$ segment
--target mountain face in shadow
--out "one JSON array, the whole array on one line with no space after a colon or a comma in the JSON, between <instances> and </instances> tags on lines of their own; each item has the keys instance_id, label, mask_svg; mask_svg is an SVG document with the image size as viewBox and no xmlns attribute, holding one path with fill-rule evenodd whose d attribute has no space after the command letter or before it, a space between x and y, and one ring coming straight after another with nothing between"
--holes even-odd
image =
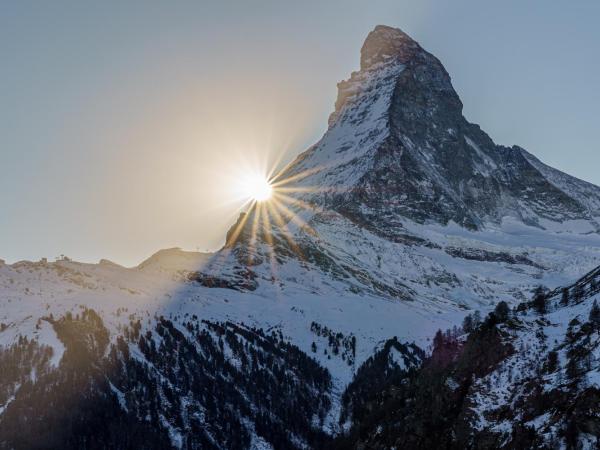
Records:
<instances>
[{"instance_id":1,"label":"mountain face in shadow","mask_svg":"<svg viewBox=\"0 0 600 450\"><path fill-rule=\"evenodd\" d=\"M242 213L227 235L224 247L212 254L169 249L159 251L137 267L125 268L105 260L96 265L68 260L0 264L0 449L386 449L594 448L600 435L599 354L600 189L545 165L522 148L497 146L480 128L464 119L461 102L442 63L401 30L378 25L367 37L360 53L360 69L338 84L338 96L324 137L276 175L273 200Z\"/></svg>"}]
</instances>

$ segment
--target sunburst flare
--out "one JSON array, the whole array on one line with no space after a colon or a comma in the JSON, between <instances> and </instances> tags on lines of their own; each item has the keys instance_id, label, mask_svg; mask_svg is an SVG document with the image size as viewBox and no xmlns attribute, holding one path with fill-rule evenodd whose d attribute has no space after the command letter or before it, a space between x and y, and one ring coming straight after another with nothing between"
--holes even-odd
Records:
<instances>
[{"instance_id":1,"label":"sunburst flare","mask_svg":"<svg viewBox=\"0 0 600 450\"><path fill-rule=\"evenodd\" d=\"M275 266L278 259L275 254L277 244L284 242L291 251L302 257L302 253L297 241L297 230L302 230L314 235L316 232L302 216L304 211L315 212L318 208L306 200L306 194L315 193L320 189L305 185L302 181L320 170L314 169L297 173L289 173L286 167L279 171L267 170L263 167L251 169L239 167L238 172L235 176L235 189L236 197L240 203L240 210L245 213L244 217L238 220L237 225L228 238L227 246L231 248L242 241L248 250L252 252L257 250L261 242L268 244L263 248L269 253L268 257L271 263L271 270L276 271Z\"/></svg>"}]
</instances>

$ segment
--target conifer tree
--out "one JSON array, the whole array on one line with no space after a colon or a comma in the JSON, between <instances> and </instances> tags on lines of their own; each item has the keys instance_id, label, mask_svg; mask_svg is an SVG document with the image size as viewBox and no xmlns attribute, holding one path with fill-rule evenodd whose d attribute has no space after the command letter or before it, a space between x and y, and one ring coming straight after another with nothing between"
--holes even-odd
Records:
<instances>
[{"instance_id":1,"label":"conifer tree","mask_svg":"<svg viewBox=\"0 0 600 450\"><path fill-rule=\"evenodd\" d=\"M470 313L468 315L464 317L462 324L462 328L465 333L469 333L474 330L473 329L473 318Z\"/></svg>"},{"instance_id":2,"label":"conifer tree","mask_svg":"<svg viewBox=\"0 0 600 450\"><path fill-rule=\"evenodd\" d=\"M444 337L443 332L439 328L435 335L433 342L433 347L434 349L438 349L442 347L444 343Z\"/></svg>"},{"instance_id":3,"label":"conifer tree","mask_svg":"<svg viewBox=\"0 0 600 450\"><path fill-rule=\"evenodd\" d=\"M562 291L561 299L560 304L563 306L567 306L569 303L569 292L568 288L563 288Z\"/></svg>"},{"instance_id":4,"label":"conifer tree","mask_svg":"<svg viewBox=\"0 0 600 450\"><path fill-rule=\"evenodd\" d=\"M589 313L589 322L593 325L594 329L600 329L600 308L598 305L596 300L594 300L592 307Z\"/></svg>"},{"instance_id":5,"label":"conifer tree","mask_svg":"<svg viewBox=\"0 0 600 450\"><path fill-rule=\"evenodd\" d=\"M545 314L547 309L547 304L546 291L543 286L538 286L534 292L533 306L539 314Z\"/></svg>"},{"instance_id":6,"label":"conifer tree","mask_svg":"<svg viewBox=\"0 0 600 450\"><path fill-rule=\"evenodd\" d=\"M510 309L508 305L505 301L500 301L496 306L495 311L494 309L494 314L496 318L499 322L503 322L507 320L509 316L510 312Z\"/></svg>"}]
</instances>

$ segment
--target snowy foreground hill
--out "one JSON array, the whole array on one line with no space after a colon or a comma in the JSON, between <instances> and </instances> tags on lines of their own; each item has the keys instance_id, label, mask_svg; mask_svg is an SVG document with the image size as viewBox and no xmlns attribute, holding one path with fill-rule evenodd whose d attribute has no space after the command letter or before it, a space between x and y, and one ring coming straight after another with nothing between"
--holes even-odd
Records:
<instances>
[{"instance_id":1,"label":"snowy foreground hill","mask_svg":"<svg viewBox=\"0 0 600 450\"><path fill-rule=\"evenodd\" d=\"M532 301L523 303L512 311L503 303L482 321L466 320L464 330L436 334L431 355L415 370L374 378L382 370L376 361L368 361L346 393L344 414L352 418L352 430L337 443L340 448L501 448L522 449L541 448L598 449L600 432L600 312L600 270L596 269L572 285L550 292L538 292Z\"/></svg>"},{"instance_id":2,"label":"snowy foreground hill","mask_svg":"<svg viewBox=\"0 0 600 450\"><path fill-rule=\"evenodd\" d=\"M297 158L274 181L283 207L278 213L257 207L240 217L227 234L227 244L213 255L164 249L133 269L105 261L91 265L72 261L0 263L0 448L149 448L222 449L389 448L591 448L600 434L600 401L596 358L600 317L591 312L600 281L594 269L600 265L600 188L548 167L519 147L501 147L462 116L462 105L442 64L402 31L378 25L361 48L361 69L339 84L338 98L324 138Z\"/></svg>"}]
</instances>

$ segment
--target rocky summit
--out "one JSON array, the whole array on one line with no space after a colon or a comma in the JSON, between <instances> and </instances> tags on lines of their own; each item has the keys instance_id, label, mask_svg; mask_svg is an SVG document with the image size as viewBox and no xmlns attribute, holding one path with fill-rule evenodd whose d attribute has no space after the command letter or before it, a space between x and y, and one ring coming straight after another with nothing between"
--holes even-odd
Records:
<instances>
[{"instance_id":1,"label":"rocky summit","mask_svg":"<svg viewBox=\"0 0 600 450\"><path fill-rule=\"evenodd\" d=\"M480 127L467 121L462 114L462 103L452 86L450 77L439 60L400 30L379 25L368 36L361 50L361 70L338 85L338 96L329 129L321 141L298 158L289 169L289 174L311 173L303 183L315 184L324 192L315 199L361 223L371 223L386 234L401 233L400 220L409 219L418 223L455 223L468 229L477 230L499 224L508 217L539 229L552 229L558 225L576 221L585 222L588 231L597 232L600 207L600 188L547 167L520 147L497 146Z\"/></svg>"},{"instance_id":2,"label":"rocky summit","mask_svg":"<svg viewBox=\"0 0 600 450\"><path fill-rule=\"evenodd\" d=\"M519 147L501 147L462 114L462 104L442 63L403 31L379 25L367 37L360 53L360 69L338 84L338 96L325 135L275 176L273 200L243 212L229 231L222 230L227 243L215 254L163 249L136 267L126 268L106 260L94 265L66 259L0 265L0 449L384 449L597 448L600 435L599 299L600 295L600 188L553 169Z\"/></svg>"}]
</instances>

